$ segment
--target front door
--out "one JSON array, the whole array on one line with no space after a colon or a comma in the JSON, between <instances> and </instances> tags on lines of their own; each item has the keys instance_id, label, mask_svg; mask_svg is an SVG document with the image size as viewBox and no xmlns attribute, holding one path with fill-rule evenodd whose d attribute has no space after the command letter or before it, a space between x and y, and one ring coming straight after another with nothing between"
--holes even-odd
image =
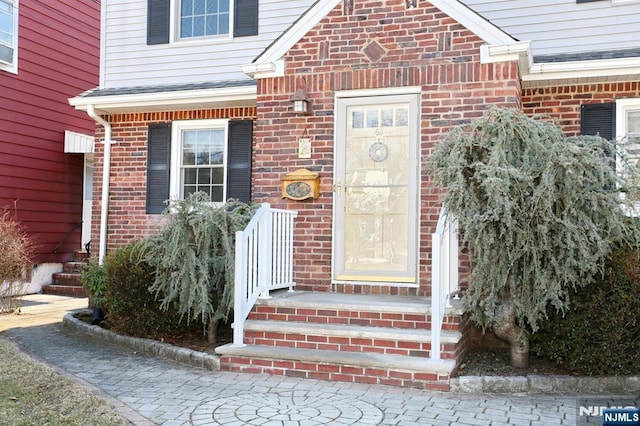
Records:
<instances>
[{"instance_id":1,"label":"front door","mask_svg":"<svg viewBox=\"0 0 640 426\"><path fill-rule=\"evenodd\" d=\"M419 177L418 144L419 125L418 94L336 98L336 157L334 181L334 237L333 282L341 282L417 284L418 234L417 230L418 210L417 206Z\"/></svg>"}]
</instances>

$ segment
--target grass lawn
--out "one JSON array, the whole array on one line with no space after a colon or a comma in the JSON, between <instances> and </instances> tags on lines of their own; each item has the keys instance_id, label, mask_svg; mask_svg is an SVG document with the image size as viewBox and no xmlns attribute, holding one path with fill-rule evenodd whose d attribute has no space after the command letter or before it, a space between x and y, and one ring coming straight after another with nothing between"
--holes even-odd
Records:
<instances>
[{"instance_id":1,"label":"grass lawn","mask_svg":"<svg viewBox=\"0 0 640 426\"><path fill-rule=\"evenodd\" d=\"M48 366L29 357L18 350L14 344L0 338L0 425L23 426L92 425L123 425L130 424L108 404L84 388L56 372Z\"/></svg>"}]
</instances>

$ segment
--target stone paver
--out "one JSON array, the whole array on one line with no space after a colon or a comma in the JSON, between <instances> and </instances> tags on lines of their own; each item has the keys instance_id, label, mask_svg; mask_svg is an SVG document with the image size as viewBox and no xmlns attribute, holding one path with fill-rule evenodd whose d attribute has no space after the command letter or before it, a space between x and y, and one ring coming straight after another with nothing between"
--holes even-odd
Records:
<instances>
[{"instance_id":1,"label":"stone paver","mask_svg":"<svg viewBox=\"0 0 640 426\"><path fill-rule=\"evenodd\" d=\"M548 425L576 425L576 407L582 396L569 394L557 395L455 394L361 384L330 382L284 377L216 372L143 355L135 351L104 342L67 329L59 323L44 323L18 327L6 327L0 336L16 343L24 350L78 381L109 401L136 425L279 425Z\"/></svg>"}]
</instances>

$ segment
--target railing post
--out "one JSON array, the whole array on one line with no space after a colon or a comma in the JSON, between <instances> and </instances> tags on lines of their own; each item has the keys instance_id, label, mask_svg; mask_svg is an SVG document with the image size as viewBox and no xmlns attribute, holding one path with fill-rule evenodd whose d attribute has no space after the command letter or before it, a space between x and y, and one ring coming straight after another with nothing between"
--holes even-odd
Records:
<instances>
[{"instance_id":1,"label":"railing post","mask_svg":"<svg viewBox=\"0 0 640 426\"><path fill-rule=\"evenodd\" d=\"M244 239L244 231L236 231L235 261L234 296L234 312L233 335L233 346L240 347L245 346L243 339L243 332L245 315L245 311L244 313L247 288L247 245Z\"/></svg>"},{"instance_id":2,"label":"railing post","mask_svg":"<svg viewBox=\"0 0 640 426\"><path fill-rule=\"evenodd\" d=\"M268 203L263 203L267 210L264 216L264 220L260 222L258 230L258 281L260 289L260 299L270 299L269 291L272 279L272 232L273 214Z\"/></svg>"},{"instance_id":3,"label":"railing post","mask_svg":"<svg viewBox=\"0 0 640 426\"><path fill-rule=\"evenodd\" d=\"M431 298L431 347L430 358L434 361L441 361L441 356L440 344L441 340L441 304L440 300L441 272L441 236L435 232L432 236L432 280L431 287L432 291Z\"/></svg>"}]
</instances>

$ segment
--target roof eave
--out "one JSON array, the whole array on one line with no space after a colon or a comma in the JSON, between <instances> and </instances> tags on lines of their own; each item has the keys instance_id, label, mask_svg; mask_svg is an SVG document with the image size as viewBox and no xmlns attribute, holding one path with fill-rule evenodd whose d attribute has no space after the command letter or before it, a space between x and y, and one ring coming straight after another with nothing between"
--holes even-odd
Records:
<instances>
[{"instance_id":1,"label":"roof eave","mask_svg":"<svg viewBox=\"0 0 640 426\"><path fill-rule=\"evenodd\" d=\"M545 85L599 81L611 81L623 79L637 79L640 74L640 57L586 60L576 61L534 63L530 42L519 42L503 45L486 45L481 47L481 63L491 63L513 61L518 62L523 87L537 87Z\"/></svg>"},{"instance_id":2,"label":"roof eave","mask_svg":"<svg viewBox=\"0 0 640 426\"><path fill-rule=\"evenodd\" d=\"M69 99L69 104L79 110L86 111L89 105L93 105L96 112L103 114L150 111L198 109L214 108L226 106L242 106L255 105L257 91L255 85L250 86L174 91L97 96L92 96L85 94Z\"/></svg>"}]
</instances>

